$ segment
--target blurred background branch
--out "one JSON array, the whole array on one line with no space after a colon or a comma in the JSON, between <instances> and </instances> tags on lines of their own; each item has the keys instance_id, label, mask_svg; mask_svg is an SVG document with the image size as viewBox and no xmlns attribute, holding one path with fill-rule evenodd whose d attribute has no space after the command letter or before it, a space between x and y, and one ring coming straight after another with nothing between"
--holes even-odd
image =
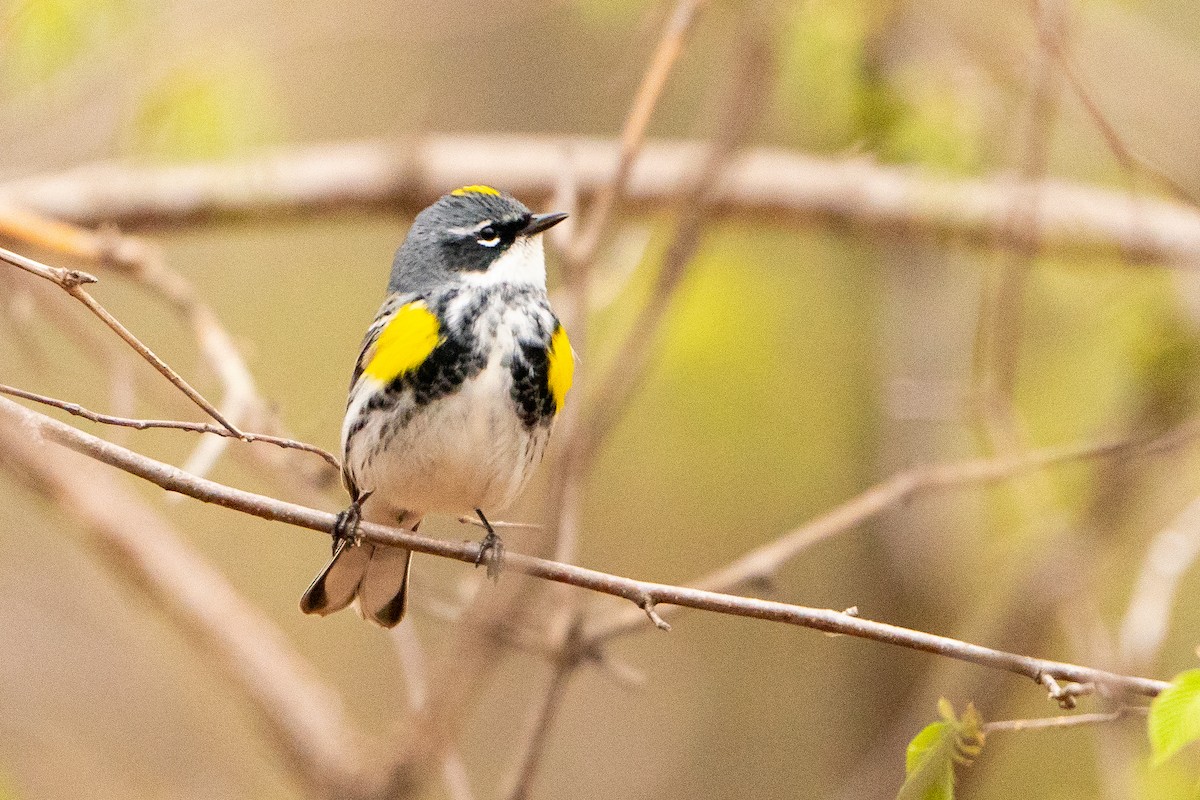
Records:
<instances>
[{"instance_id":1,"label":"blurred background branch","mask_svg":"<svg viewBox=\"0 0 1200 800\"><path fill-rule=\"evenodd\" d=\"M380 141L333 144L293 149L246 161L145 168L99 163L58 174L0 185L1 203L82 225L114 224L130 230L183 226L225 220L258 220L298 214L342 213L356 209L416 212L448 187L482 176L539 205L553 194L568 170L576 191L586 199L608 185L621 146L614 141L581 137L432 135L400 145ZM952 179L881 164L861 155L830 159L779 149L749 149L731 165L709 202L716 218L767 219L778 225L845 224L956 236L963 240L1048 253L1114 252L1133 262L1193 265L1200 253L1200 213L1186 205L1048 178L1031 185L1007 174L988 179ZM631 171L622 198L624 212L646 213L673 207L706 150L702 142L648 141ZM1008 225L1012 203L1033 193L1040 224L1037 229Z\"/></svg>"}]
</instances>

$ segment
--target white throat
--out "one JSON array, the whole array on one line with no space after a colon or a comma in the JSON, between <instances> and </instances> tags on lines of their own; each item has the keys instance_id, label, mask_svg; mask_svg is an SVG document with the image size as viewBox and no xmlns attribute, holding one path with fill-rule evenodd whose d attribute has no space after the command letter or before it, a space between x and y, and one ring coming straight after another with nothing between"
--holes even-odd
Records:
<instances>
[{"instance_id":1,"label":"white throat","mask_svg":"<svg viewBox=\"0 0 1200 800\"><path fill-rule=\"evenodd\" d=\"M518 238L509 248L496 259L486 271L463 273L462 280L465 284L476 286L490 286L499 284L518 285L529 285L545 290L546 274L543 245L540 236Z\"/></svg>"}]
</instances>

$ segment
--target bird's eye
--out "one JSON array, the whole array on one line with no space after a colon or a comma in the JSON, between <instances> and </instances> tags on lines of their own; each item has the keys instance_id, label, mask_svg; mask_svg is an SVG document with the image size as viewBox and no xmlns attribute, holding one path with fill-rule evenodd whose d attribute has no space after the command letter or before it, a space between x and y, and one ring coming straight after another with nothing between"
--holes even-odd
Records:
<instances>
[{"instance_id":1,"label":"bird's eye","mask_svg":"<svg viewBox=\"0 0 1200 800\"><path fill-rule=\"evenodd\" d=\"M500 241L500 235L496 228L492 225L488 225L479 230L477 236L477 240L480 245L491 247L496 246Z\"/></svg>"}]
</instances>

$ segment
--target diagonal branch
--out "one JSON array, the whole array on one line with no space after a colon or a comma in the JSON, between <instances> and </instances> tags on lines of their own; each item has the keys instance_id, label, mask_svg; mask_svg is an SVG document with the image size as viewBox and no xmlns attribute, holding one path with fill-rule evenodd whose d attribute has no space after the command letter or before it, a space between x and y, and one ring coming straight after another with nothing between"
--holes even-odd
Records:
<instances>
[{"instance_id":1,"label":"diagonal branch","mask_svg":"<svg viewBox=\"0 0 1200 800\"><path fill-rule=\"evenodd\" d=\"M81 286L97 282L97 278L85 272L48 266L0 247L0 260L54 283L85 306L198 406L230 432L236 438L243 438L242 432L228 420L179 374L152 351L88 293Z\"/></svg>"},{"instance_id":2,"label":"diagonal branch","mask_svg":"<svg viewBox=\"0 0 1200 800\"><path fill-rule=\"evenodd\" d=\"M1153 451L1178 445L1200 434L1200 423L1190 422L1152 439L1135 439L1054 447L997 458L980 459L916 468L899 473L812 520L690 584L699 589L728 592L758 581L768 581L784 564L809 547L845 531L921 494L949 489L992 484L1042 468L1113 456L1142 448ZM593 643L603 642L632 631L645 628L643 614L635 610L626 610L592 626L586 638ZM661 610L662 615L670 617L682 611L681 606Z\"/></svg>"},{"instance_id":3,"label":"diagonal branch","mask_svg":"<svg viewBox=\"0 0 1200 800\"><path fill-rule=\"evenodd\" d=\"M0 428L0 467L61 505L79 520L112 569L152 598L190 644L228 677L258 713L261 724L297 779L315 796L344 798L352 795L358 780L358 756L363 747L343 716L339 698L319 677L311 665L293 649L281 631L250 604L215 569L186 545L174 528L109 471L69 451L48 454L26 420L11 420Z\"/></svg>"},{"instance_id":4,"label":"diagonal branch","mask_svg":"<svg viewBox=\"0 0 1200 800\"><path fill-rule=\"evenodd\" d=\"M626 188L637 156L643 144L647 128L675 65L682 54L690 32L705 0L680 0L672 10L648 68L643 77L621 135L617 163L610 180L598 191L586 225L568 251L568 257L574 262L587 262L593 258L615 206Z\"/></svg>"},{"instance_id":5,"label":"diagonal branch","mask_svg":"<svg viewBox=\"0 0 1200 800\"><path fill-rule=\"evenodd\" d=\"M205 423L171 420L133 419L104 414L87 409L77 404L38 394L0 383L0 394L11 396L54 407L93 422L140 430L153 429L171 429L203 433L240 439L246 442L263 442L287 449L293 449L313 453L319 456L335 469L340 470L340 463L334 455L318 446L292 439L264 434L243 432L240 436L236 436L225 428Z\"/></svg>"},{"instance_id":6,"label":"diagonal branch","mask_svg":"<svg viewBox=\"0 0 1200 800\"><path fill-rule=\"evenodd\" d=\"M665 253L649 298L620 345L612 365L602 377L592 383L602 395L593 399L587 424L577 428L567 447L576 451L572 456L584 470L592 462L609 434L619 421L644 378L666 317L700 246L702 236L713 214L715 200L736 154L748 138L766 106L774 76L773 56L770 39L757 27L745 33L734 55L733 77L721 110L717 133L679 205L679 219Z\"/></svg>"},{"instance_id":7,"label":"diagonal branch","mask_svg":"<svg viewBox=\"0 0 1200 800\"><path fill-rule=\"evenodd\" d=\"M506 554L506 570L627 599L645 609L668 603L735 616L778 622L830 633L848 635L925 652L1023 676L1041 684L1046 678L1080 684L1108 693L1155 696L1170 685L1164 681L1124 675L1077 665L1020 655L834 611L632 579L522 554ZM336 515L249 492L195 476L86 433L0 397L0 420L15 432L52 442L150 481L163 488L261 518L325 532L332 529ZM475 543L443 541L376 524L362 523L360 533L369 541L475 564L479 548Z\"/></svg>"},{"instance_id":8,"label":"diagonal branch","mask_svg":"<svg viewBox=\"0 0 1200 800\"><path fill-rule=\"evenodd\" d=\"M257 419L257 424L279 435L282 431L267 402L259 394L253 376L232 338L211 309L197 295L194 288L183 276L169 268L158 249L143 240L118 234L111 226L95 231L55 219L51 219L21 208L0 204L0 235L110 270L137 283L172 307L190 326L198 348L224 390L219 409L226 419L239 426ZM202 440L185 463L185 469L201 475L208 472L224 450L228 438ZM322 487L335 480L337 469L307 476L312 486ZM290 476L298 475L291 465L275 458L268 461L278 474L288 469Z\"/></svg>"}]
</instances>

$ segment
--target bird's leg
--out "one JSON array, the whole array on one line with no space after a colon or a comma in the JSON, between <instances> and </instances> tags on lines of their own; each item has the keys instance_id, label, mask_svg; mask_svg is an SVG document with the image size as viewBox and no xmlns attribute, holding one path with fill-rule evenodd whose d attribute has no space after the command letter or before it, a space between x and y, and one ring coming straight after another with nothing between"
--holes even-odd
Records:
<instances>
[{"instance_id":1,"label":"bird's leg","mask_svg":"<svg viewBox=\"0 0 1200 800\"><path fill-rule=\"evenodd\" d=\"M368 491L360 494L354 498L349 506L337 515L331 533L333 539L332 546L335 553L343 546L358 546L360 539L359 527L362 517L362 506L372 493Z\"/></svg>"},{"instance_id":2,"label":"bird's leg","mask_svg":"<svg viewBox=\"0 0 1200 800\"><path fill-rule=\"evenodd\" d=\"M497 533L480 508L474 510L487 531L479 546L479 552L475 561L476 566L486 563L487 569L487 577L494 581L498 580L502 567L505 549L503 541Z\"/></svg>"}]
</instances>

